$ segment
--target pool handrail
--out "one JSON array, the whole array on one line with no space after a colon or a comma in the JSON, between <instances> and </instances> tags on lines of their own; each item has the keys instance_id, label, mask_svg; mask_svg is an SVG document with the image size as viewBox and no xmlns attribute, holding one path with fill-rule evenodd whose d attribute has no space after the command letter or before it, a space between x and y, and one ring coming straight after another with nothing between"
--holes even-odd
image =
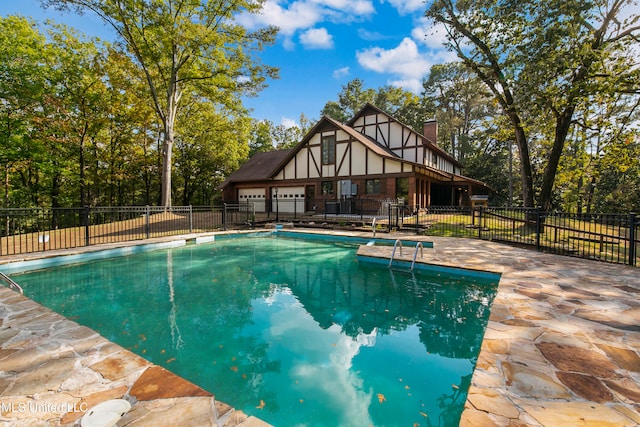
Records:
<instances>
[{"instance_id":1,"label":"pool handrail","mask_svg":"<svg viewBox=\"0 0 640 427\"><path fill-rule=\"evenodd\" d=\"M391 268L395 253L398 245L400 246L400 256L402 256L402 243L400 239L397 239L394 244L392 252L389 263L389 268Z\"/></svg>"},{"instance_id":2,"label":"pool handrail","mask_svg":"<svg viewBox=\"0 0 640 427\"><path fill-rule=\"evenodd\" d=\"M0 271L0 278L4 280L5 282L9 284L9 288L13 287L17 289L18 292L23 296L24 292L21 286L14 281L8 276L4 273Z\"/></svg>"},{"instance_id":3,"label":"pool handrail","mask_svg":"<svg viewBox=\"0 0 640 427\"><path fill-rule=\"evenodd\" d=\"M417 242L413 256L413 260L411 266L410 271L413 271L415 264L418 251L418 248L420 248L420 254L422 259L423 257L423 245L421 241Z\"/></svg>"},{"instance_id":4,"label":"pool handrail","mask_svg":"<svg viewBox=\"0 0 640 427\"><path fill-rule=\"evenodd\" d=\"M372 227L373 237L375 237L376 233L376 218L374 215L372 222Z\"/></svg>"}]
</instances>

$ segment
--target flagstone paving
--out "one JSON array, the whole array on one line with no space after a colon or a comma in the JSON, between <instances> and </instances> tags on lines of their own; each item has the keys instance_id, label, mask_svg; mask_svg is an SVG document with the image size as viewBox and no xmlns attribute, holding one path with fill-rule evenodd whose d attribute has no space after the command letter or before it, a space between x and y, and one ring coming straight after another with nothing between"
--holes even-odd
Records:
<instances>
[{"instance_id":1,"label":"flagstone paving","mask_svg":"<svg viewBox=\"0 0 640 427\"><path fill-rule=\"evenodd\" d=\"M422 237L421 240L434 242L434 249L425 248L422 263L499 273L501 277L460 425L465 426L635 426L640 424L640 269L541 253L480 240ZM122 426L268 426L263 422L216 400L212 394L107 340L95 332L49 310L7 288L0 286L0 424L11 426L77 426L88 409L105 400L124 398L133 406L117 425ZM359 255L389 259L392 249L388 246L361 246ZM393 234L377 237L412 239L416 236ZM414 255L406 243L403 259L410 260ZM370 233L344 233L370 237Z\"/></svg>"}]
</instances>

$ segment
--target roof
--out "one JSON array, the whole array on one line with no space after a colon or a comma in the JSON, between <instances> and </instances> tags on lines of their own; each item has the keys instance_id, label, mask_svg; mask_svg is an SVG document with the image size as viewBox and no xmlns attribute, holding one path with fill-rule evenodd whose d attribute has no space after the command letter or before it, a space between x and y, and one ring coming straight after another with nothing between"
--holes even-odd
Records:
<instances>
[{"instance_id":1,"label":"roof","mask_svg":"<svg viewBox=\"0 0 640 427\"><path fill-rule=\"evenodd\" d=\"M402 126L417 133L423 140L426 146L459 167L464 166L450 154L441 148L437 143L437 141L433 141L422 134L416 131L406 124L400 121L385 111L370 103L366 103L354 116L352 119L347 122L348 127L353 126L357 119L364 115L372 113L378 114L382 114L393 120Z\"/></svg>"},{"instance_id":2,"label":"roof","mask_svg":"<svg viewBox=\"0 0 640 427\"><path fill-rule=\"evenodd\" d=\"M244 164L236 171L229 176L218 188L221 189L234 182L245 182L265 180L269 179L272 175L274 171L281 163L293 150L281 150L266 152L260 152L251 157L251 159Z\"/></svg>"},{"instance_id":3,"label":"roof","mask_svg":"<svg viewBox=\"0 0 640 427\"><path fill-rule=\"evenodd\" d=\"M284 165L294 157L315 134L329 128L339 129L347 133L350 137L364 145L367 149L380 156L402 162L409 163L419 168L441 176L445 181L458 182L467 182L485 187L488 187L483 182L463 176L442 171L427 165L406 160L368 136L351 127L357 118L362 114L373 111L383 114L394 120L390 115L371 104L366 104L352 120L344 124L326 115L321 118L295 147L291 149L257 153L224 181L217 189L222 189L232 183L263 181L272 179ZM456 165L461 165L455 159L423 135L417 134L422 137L426 145L453 161ZM398 121L403 126L410 128Z\"/></svg>"}]
</instances>

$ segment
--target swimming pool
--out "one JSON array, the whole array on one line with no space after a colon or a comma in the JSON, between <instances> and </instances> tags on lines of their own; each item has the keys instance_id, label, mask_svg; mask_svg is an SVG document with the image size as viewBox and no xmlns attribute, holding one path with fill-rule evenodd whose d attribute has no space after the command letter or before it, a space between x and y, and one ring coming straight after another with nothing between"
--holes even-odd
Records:
<instances>
[{"instance_id":1,"label":"swimming pool","mask_svg":"<svg viewBox=\"0 0 640 427\"><path fill-rule=\"evenodd\" d=\"M333 426L458 425L497 283L483 278L418 271L412 274L356 261L356 246L348 241L316 241L276 236L225 240L58 267L13 276L24 288L27 296L95 330L110 339L214 393L218 399L277 426Z\"/></svg>"}]
</instances>

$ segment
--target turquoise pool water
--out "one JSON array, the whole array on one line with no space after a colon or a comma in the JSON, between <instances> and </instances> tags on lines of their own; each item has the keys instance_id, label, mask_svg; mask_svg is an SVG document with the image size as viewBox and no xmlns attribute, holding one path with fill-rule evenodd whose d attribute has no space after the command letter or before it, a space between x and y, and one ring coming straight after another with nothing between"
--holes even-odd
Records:
<instances>
[{"instance_id":1,"label":"turquoise pool water","mask_svg":"<svg viewBox=\"0 0 640 427\"><path fill-rule=\"evenodd\" d=\"M497 283L488 279L434 273L393 271L382 265L359 263L355 254L357 246L344 242L324 242L273 236L222 240L212 243L180 247L11 275L22 286L27 296L80 323L97 330L107 338L211 391L216 398L277 426L458 426Z\"/></svg>"}]
</instances>

